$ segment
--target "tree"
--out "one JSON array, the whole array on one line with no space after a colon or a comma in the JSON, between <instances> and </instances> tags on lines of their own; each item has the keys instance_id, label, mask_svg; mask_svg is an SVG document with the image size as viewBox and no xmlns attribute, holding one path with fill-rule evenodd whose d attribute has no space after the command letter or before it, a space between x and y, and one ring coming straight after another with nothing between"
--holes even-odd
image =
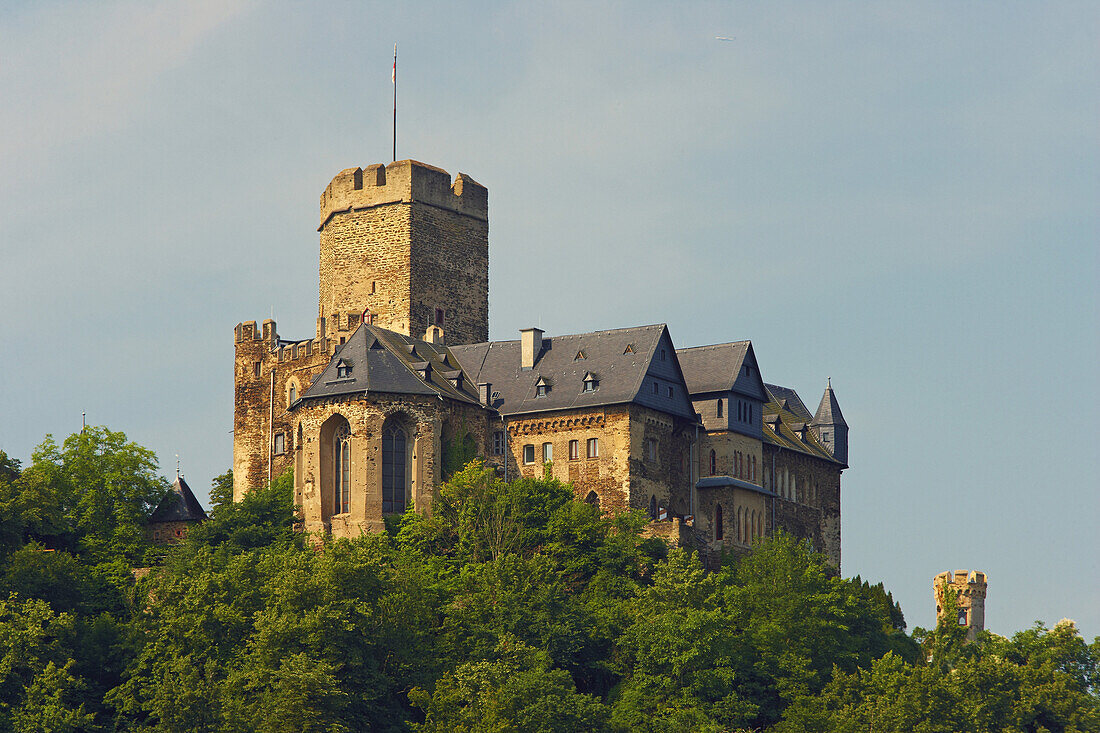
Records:
<instances>
[{"instance_id":1,"label":"tree","mask_svg":"<svg viewBox=\"0 0 1100 733\"><path fill-rule=\"evenodd\" d=\"M417 687L409 694L412 704L424 711L425 723L412 725L413 730L423 733L506 733L598 733L607 729L608 710L594 698L577 692L568 674L552 667L549 655L525 644L514 636L506 635L501 638L489 659L462 663L439 680L431 694Z\"/></svg>"}]
</instances>

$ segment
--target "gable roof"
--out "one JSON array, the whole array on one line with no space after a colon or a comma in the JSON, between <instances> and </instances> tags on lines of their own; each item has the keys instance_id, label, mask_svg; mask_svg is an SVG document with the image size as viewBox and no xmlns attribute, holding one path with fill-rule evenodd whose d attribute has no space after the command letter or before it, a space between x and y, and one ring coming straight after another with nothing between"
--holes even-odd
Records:
<instances>
[{"instance_id":1,"label":"gable roof","mask_svg":"<svg viewBox=\"0 0 1100 733\"><path fill-rule=\"evenodd\" d=\"M184 521L205 521L208 517L191 490L182 477L177 476L171 491L161 501L150 516L149 523L162 523Z\"/></svg>"},{"instance_id":2,"label":"gable roof","mask_svg":"<svg viewBox=\"0 0 1100 733\"><path fill-rule=\"evenodd\" d=\"M799 421L810 421L812 416L808 409L794 389L772 384L765 384L772 402L779 406L783 406L790 412L797 417Z\"/></svg>"},{"instance_id":3,"label":"gable roof","mask_svg":"<svg viewBox=\"0 0 1100 733\"><path fill-rule=\"evenodd\" d=\"M809 428L810 414L794 389L767 384L770 399L763 409L763 426L762 435L764 442L842 465L819 440L815 432Z\"/></svg>"},{"instance_id":4,"label":"gable roof","mask_svg":"<svg viewBox=\"0 0 1100 733\"><path fill-rule=\"evenodd\" d=\"M523 370L520 365L520 340L493 342L453 347L452 352L477 383L491 383L491 406L507 415L638 402L654 407L652 399L638 399L646 374L680 386L673 398L656 408L693 421L695 417L678 368L659 378L650 372L656 350L663 339L669 339L665 324L653 325L550 337L545 337L532 369ZM599 380L599 386L591 392L583 391L584 378L590 374ZM537 397L536 385L541 380L550 387L544 397Z\"/></svg>"},{"instance_id":5,"label":"gable roof","mask_svg":"<svg viewBox=\"0 0 1100 733\"><path fill-rule=\"evenodd\" d=\"M340 396L380 393L438 395L460 401L476 403L477 387L460 368L457 358L444 346L430 343L367 324L361 324L333 356L325 368L295 402L290 409L315 399ZM340 376L341 366L348 370L346 376Z\"/></svg>"},{"instance_id":6,"label":"gable roof","mask_svg":"<svg viewBox=\"0 0 1100 733\"><path fill-rule=\"evenodd\" d=\"M768 396L749 340L677 349L677 357L683 370L690 393L694 395L706 393L734 391L765 402ZM744 366L750 366L750 374L744 374Z\"/></svg>"}]
</instances>

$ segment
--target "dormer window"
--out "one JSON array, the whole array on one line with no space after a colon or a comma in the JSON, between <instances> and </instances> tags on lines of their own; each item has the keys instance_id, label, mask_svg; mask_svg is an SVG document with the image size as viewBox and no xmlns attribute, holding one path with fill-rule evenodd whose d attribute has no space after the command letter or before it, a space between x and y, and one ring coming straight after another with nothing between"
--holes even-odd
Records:
<instances>
[{"instance_id":1,"label":"dormer window","mask_svg":"<svg viewBox=\"0 0 1100 733\"><path fill-rule=\"evenodd\" d=\"M352 365L348 362L344 360L340 360L337 365L337 378L347 378L351 376L352 372Z\"/></svg>"},{"instance_id":2,"label":"dormer window","mask_svg":"<svg viewBox=\"0 0 1100 733\"><path fill-rule=\"evenodd\" d=\"M599 387L599 379L593 374L590 372L585 375L583 382L583 392L593 392Z\"/></svg>"},{"instance_id":3,"label":"dormer window","mask_svg":"<svg viewBox=\"0 0 1100 733\"><path fill-rule=\"evenodd\" d=\"M575 357L575 360L583 360L587 358L587 356L584 350L583 349L578 351Z\"/></svg>"},{"instance_id":4,"label":"dormer window","mask_svg":"<svg viewBox=\"0 0 1100 733\"><path fill-rule=\"evenodd\" d=\"M548 396L551 386L545 379L540 377L540 378L536 384L536 398L542 398Z\"/></svg>"}]
</instances>

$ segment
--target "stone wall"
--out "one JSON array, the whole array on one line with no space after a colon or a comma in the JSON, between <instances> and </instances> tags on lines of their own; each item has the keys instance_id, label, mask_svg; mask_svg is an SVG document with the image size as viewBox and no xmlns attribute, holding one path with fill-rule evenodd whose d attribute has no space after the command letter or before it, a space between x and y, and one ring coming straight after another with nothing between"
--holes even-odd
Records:
<instances>
[{"instance_id":1,"label":"stone wall","mask_svg":"<svg viewBox=\"0 0 1100 733\"><path fill-rule=\"evenodd\" d=\"M394 420L403 428L409 440L407 447L409 476L407 502L415 511L430 512L435 488L441 480L443 440L459 436L445 436L444 426L451 430L464 425L473 438L478 455L484 456L486 451L485 417L480 408L430 396L408 395L372 395L368 397L338 398L309 404L293 411L293 418L301 428L302 440L295 445L293 456L295 464L295 501L300 506L305 530L318 535L329 534L335 537L351 537L384 530L382 502L382 429L387 420ZM331 444L332 428L341 417L347 420L351 435L350 498L348 512L339 511L333 478L335 457Z\"/></svg>"},{"instance_id":2,"label":"stone wall","mask_svg":"<svg viewBox=\"0 0 1100 733\"><path fill-rule=\"evenodd\" d=\"M147 527L147 533L151 542L157 545L167 545L176 543L182 541L186 536L192 522L180 521L174 522L162 522L150 523Z\"/></svg>"},{"instance_id":3,"label":"stone wall","mask_svg":"<svg viewBox=\"0 0 1100 733\"><path fill-rule=\"evenodd\" d=\"M509 475L539 476L543 474L542 452L544 442L553 445L552 477L572 484L578 497L584 500L594 491L603 510L610 511L631 508L648 511L651 499L678 514L686 514L688 506L691 431L679 425L667 414L636 405L623 405L581 410L565 410L522 418L507 419ZM593 459L587 456L587 443L590 438L598 439L599 455ZM534 463L524 463L524 448L533 445L535 456ZM577 440L577 459L570 459L569 446L571 440ZM647 441L655 441L656 456L650 454Z\"/></svg>"},{"instance_id":4,"label":"stone wall","mask_svg":"<svg viewBox=\"0 0 1100 733\"><path fill-rule=\"evenodd\" d=\"M334 343L324 338L294 343L279 340L274 320L265 320L261 331L257 331L255 321L238 324L235 329L233 470L234 474L234 500L239 501L248 490L263 485L270 477L277 477L289 467L295 438L293 421L288 412L291 385L299 397L324 368L332 354ZM282 433L282 453L276 452L275 437Z\"/></svg>"},{"instance_id":5,"label":"stone wall","mask_svg":"<svg viewBox=\"0 0 1100 733\"><path fill-rule=\"evenodd\" d=\"M776 493L775 526L796 536L811 539L816 550L825 554L831 564L839 570L841 561L840 486L841 466L835 462L765 443L763 447L763 485Z\"/></svg>"},{"instance_id":6,"label":"stone wall","mask_svg":"<svg viewBox=\"0 0 1100 733\"><path fill-rule=\"evenodd\" d=\"M449 344L477 343L488 340L488 222L486 189L461 173L453 182L445 171L413 161L398 161L386 167L375 165L365 169L347 169L334 178L321 198L318 336L335 337L335 323L360 316L366 308L374 315L374 325L418 338L437 317L437 308L443 312L443 327Z\"/></svg>"}]
</instances>

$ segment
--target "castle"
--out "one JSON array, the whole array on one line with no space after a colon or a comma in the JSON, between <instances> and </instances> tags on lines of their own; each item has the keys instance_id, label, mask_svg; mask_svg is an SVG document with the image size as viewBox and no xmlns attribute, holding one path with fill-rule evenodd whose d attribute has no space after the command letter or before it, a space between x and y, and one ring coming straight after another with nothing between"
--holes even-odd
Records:
<instances>
[{"instance_id":1,"label":"castle","mask_svg":"<svg viewBox=\"0 0 1100 733\"><path fill-rule=\"evenodd\" d=\"M386 514L430 510L434 489L446 478L444 454L482 457L508 478L549 474L573 485L578 497L608 511L631 508L649 513L651 533L696 549L712 564L724 550L739 552L779 528L805 539L840 568L840 475L847 466L848 430L830 383L813 414L793 389L765 383L749 340L678 349L664 324L550 337L538 328L522 329L515 340L488 342L488 192L473 179L410 160L341 171L320 196L319 303L315 337L299 341L281 339L272 320L239 323L235 329L234 498L293 467L296 502L307 532L342 537L382 530Z\"/></svg>"}]
</instances>

